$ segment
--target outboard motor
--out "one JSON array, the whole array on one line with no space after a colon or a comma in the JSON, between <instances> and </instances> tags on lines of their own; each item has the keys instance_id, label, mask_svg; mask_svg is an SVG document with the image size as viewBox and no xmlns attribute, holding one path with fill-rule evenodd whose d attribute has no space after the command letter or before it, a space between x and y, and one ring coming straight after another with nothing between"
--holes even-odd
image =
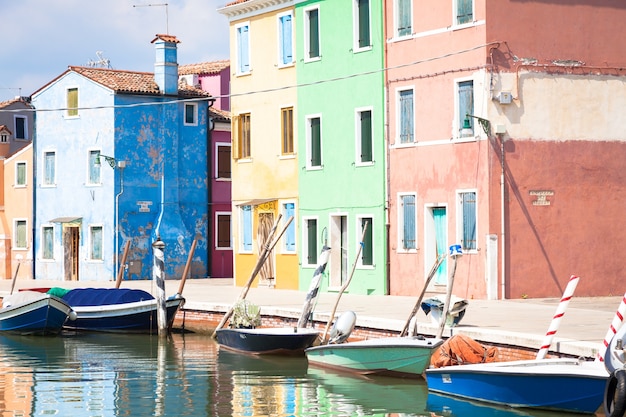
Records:
<instances>
[{"instance_id":1,"label":"outboard motor","mask_svg":"<svg viewBox=\"0 0 626 417\"><path fill-rule=\"evenodd\" d=\"M356 320L356 314L352 311L347 311L340 315L334 324L330 332L329 340L328 344L337 344L345 342L351 334L355 326Z\"/></svg>"},{"instance_id":2,"label":"outboard motor","mask_svg":"<svg viewBox=\"0 0 626 417\"><path fill-rule=\"evenodd\" d=\"M624 350L624 346L626 335L626 326L622 326L611 340L605 353L604 360L605 366L610 375L606 383L604 397L604 410L606 417L623 417L626 413L626 367L625 369L626 359Z\"/></svg>"}]
</instances>

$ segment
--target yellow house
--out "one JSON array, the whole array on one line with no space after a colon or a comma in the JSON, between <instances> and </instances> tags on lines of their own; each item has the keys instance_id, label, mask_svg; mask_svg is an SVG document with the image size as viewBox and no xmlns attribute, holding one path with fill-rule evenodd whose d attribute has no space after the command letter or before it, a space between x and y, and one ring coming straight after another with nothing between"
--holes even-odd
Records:
<instances>
[{"instance_id":1,"label":"yellow house","mask_svg":"<svg viewBox=\"0 0 626 417\"><path fill-rule=\"evenodd\" d=\"M296 151L295 130L297 93L294 87L296 83L293 0L238 0L218 10L229 19L230 25L232 144L232 180L234 264L235 286L244 285L250 276L268 239L270 230L280 215L276 236L290 217L294 219L276 245L256 280L255 284L285 289L298 289L297 213L298 209L298 161Z\"/></svg>"},{"instance_id":2,"label":"yellow house","mask_svg":"<svg viewBox=\"0 0 626 417\"><path fill-rule=\"evenodd\" d=\"M0 179L3 185L0 191L0 277L7 279L15 277L16 271L18 279L33 279L33 244L32 233L33 221L32 217L33 209L33 150L32 143L9 157L0 161Z\"/></svg>"}]
</instances>

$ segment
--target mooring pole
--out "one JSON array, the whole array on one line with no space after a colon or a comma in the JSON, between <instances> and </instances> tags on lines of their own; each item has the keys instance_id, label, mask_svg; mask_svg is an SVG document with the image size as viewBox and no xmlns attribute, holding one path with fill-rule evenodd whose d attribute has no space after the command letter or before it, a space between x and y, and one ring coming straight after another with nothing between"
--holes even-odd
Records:
<instances>
[{"instance_id":1,"label":"mooring pole","mask_svg":"<svg viewBox=\"0 0 626 417\"><path fill-rule=\"evenodd\" d=\"M160 240L160 236L157 236L157 240L152 244L154 261L153 266L153 279L156 283L157 291L157 314L158 336L164 336L167 334L166 302L165 297L164 270L165 270L164 263L164 253L165 243Z\"/></svg>"}]
</instances>

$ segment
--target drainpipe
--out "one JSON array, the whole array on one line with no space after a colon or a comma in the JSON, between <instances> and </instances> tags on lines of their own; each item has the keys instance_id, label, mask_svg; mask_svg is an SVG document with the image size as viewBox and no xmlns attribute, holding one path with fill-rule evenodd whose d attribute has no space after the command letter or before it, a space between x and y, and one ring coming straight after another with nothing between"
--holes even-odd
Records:
<instances>
[{"instance_id":1,"label":"drainpipe","mask_svg":"<svg viewBox=\"0 0 626 417\"><path fill-rule=\"evenodd\" d=\"M505 159L504 140L502 134L496 134L500 142L501 160L501 174L500 178L501 198L501 269L501 275L502 279L501 286L501 299L506 299L505 291L506 289L506 256L505 251L506 247L505 238Z\"/></svg>"},{"instance_id":2,"label":"drainpipe","mask_svg":"<svg viewBox=\"0 0 626 417\"><path fill-rule=\"evenodd\" d=\"M212 162L212 150L214 145L212 141L214 125L215 121L212 119L210 110L215 100L209 100L207 110L207 159L206 163L207 169L207 207L208 211L207 222L207 277L211 278L212 268L212 251L213 243L215 239L211 239L211 227L215 219L213 209L212 188L214 168L214 164ZM213 229L217 232L217 227Z\"/></svg>"},{"instance_id":3,"label":"drainpipe","mask_svg":"<svg viewBox=\"0 0 626 417\"><path fill-rule=\"evenodd\" d=\"M125 161L119 161L118 166L120 169L120 191L115 197L115 263L116 261L115 270L115 274L116 280L119 273L119 237L120 233L119 220L119 197L123 194L124 190L124 175Z\"/></svg>"}]
</instances>

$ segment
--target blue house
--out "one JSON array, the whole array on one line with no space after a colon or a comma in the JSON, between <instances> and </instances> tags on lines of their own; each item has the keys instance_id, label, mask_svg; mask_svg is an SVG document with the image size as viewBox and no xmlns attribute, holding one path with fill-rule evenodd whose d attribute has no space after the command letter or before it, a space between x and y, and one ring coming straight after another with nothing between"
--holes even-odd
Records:
<instances>
[{"instance_id":1,"label":"blue house","mask_svg":"<svg viewBox=\"0 0 626 417\"><path fill-rule=\"evenodd\" d=\"M165 244L165 277L178 280L183 274L194 238L198 241L190 265L190 278L207 277L207 249L209 197L207 191L207 154L209 106L214 102L209 93L190 85L179 83L177 57L178 38L170 35L157 35L153 42L156 51L155 74L93 67L71 67L32 95L32 104L37 110L35 149L35 279L95 281L115 280L120 269L127 279L151 279L153 261L152 244L159 237Z\"/></svg>"}]
</instances>

